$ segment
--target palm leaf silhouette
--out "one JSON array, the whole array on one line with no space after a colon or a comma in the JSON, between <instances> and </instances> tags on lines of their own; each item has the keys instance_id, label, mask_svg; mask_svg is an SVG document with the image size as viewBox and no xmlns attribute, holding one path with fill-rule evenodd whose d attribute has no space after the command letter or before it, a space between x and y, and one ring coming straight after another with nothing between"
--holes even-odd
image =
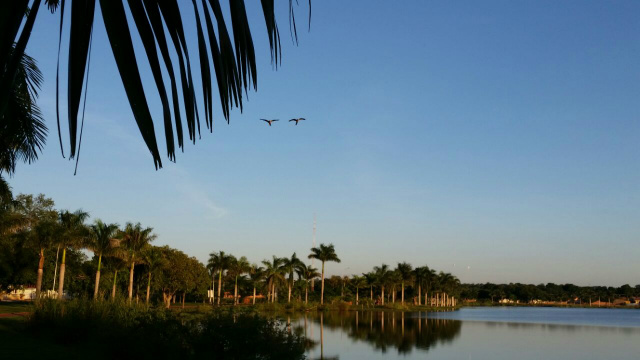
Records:
<instances>
[{"instance_id":1,"label":"palm leaf silhouette","mask_svg":"<svg viewBox=\"0 0 640 360\"><path fill-rule=\"evenodd\" d=\"M63 41L63 23L66 11L71 24L69 32L68 89L67 93L70 159L78 156L82 130L78 123L82 94L86 87L89 55L96 8L101 12L110 45L131 109L143 139L152 156L156 169L162 167L153 121L140 76L140 65L148 63L162 104L165 139L169 161L175 161L175 137L179 148L184 149L182 122L183 112L189 138L193 143L200 134L200 121L191 66L192 61L187 44L181 13L188 2L175 0L72 0L70 6L65 6L66 0L44 0L50 12L58 12L60 17L59 42ZM224 13L219 0L192 0L195 20L204 106L205 125L211 132L213 125L213 95L212 72L214 72L220 99L220 109L227 123L233 106L243 109L243 92L257 88L257 68L254 44L244 0L228 0L228 14ZM7 97L13 87L19 60L24 52L41 4L41 0L0 1L0 65L5 70L0 78L0 117L4 122ZM274 0L261 0L272 61L276 69L281 59L280 36L276 20ZM143 59L136 59L131 38L138 35L146 52ZM59 138L64 157L58 101L60 97L58 87L59 79L56 75L56 108ZM291 0L289 6L291 32L297 44L297 32L293 10L294 4ZM181 96L177 93L179 88L172 58L178 60ZM129 8L133 25L127 22L125 1ZM162 75L163 64L169 78L168 85ZM171 93L171 105L169 100L168 87ZM171 51L167 35L173 47ZM309 23L311 13L309 0Z\"/></svg>"}]
</instances>

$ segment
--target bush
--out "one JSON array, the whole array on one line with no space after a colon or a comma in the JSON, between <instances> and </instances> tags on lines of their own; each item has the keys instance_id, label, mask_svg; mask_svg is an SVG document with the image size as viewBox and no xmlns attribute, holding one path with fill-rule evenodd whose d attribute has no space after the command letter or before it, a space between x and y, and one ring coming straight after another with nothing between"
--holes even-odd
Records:
<instances>
[{"instance_id":1,"label":"bush","mask_svg":"<svg viewBox=\"0 0 640 360\"><path fill-rule=\"evenodd\" d=\"M74 347L75 351L83 351L92 357L128 359L133 358L199 358L206 357L220 359L303 359L304 349L304 339L300 336L288 333L281 321L262 317L253 312L226 310L211 311L205 314L195 314L191 312L176 312L159 308L152 308L119 302L98 302L83 300L61 301L45 300L38 303L28 323L28 328L38 336L50 338L56 343Z\"/></svg>"}]
</instances>

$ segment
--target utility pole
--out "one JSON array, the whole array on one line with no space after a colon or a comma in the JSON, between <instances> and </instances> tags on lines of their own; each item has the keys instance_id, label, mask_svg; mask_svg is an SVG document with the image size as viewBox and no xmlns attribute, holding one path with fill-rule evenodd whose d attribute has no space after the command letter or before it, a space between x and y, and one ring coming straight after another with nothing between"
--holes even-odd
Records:
<instances>
[{"instance_id":1,"label":"utility pole","mask_svg":"<svg viewBox=\"0 0 640 360\"><path fill-rule=\"evenodd\" d=\"M313 230L312 237L312 247L314 247L315 249L316 243L316 213L314 212ZM312 279L311 282L311 287L312 293L314 290L314 279ZM314 260L312 257L311 262L311 267L315 266L314 265Z\"/></svg>"}]
</instances>

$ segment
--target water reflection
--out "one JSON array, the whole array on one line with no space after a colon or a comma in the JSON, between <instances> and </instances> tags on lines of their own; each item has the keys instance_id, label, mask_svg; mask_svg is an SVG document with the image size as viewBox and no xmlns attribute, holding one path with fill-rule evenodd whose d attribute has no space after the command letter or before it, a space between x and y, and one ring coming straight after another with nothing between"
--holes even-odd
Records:
<instances>
[{"instance_id":1,"label":"water reflection","mask_svg":"<svg viewBox=\"0 0 640 360\"><path fill-rule=\"evenodd\" d=\"M393 349L397 350L398 354L408 354L416 348L427 351L439 344L451 343L460 334L462 321L457 320L428 318L426 313L414 313L373 311L354 311L346 312L309 313L302 315L297 321L299 332L304 334L308 339L313 339L312 331L315 326L319 332L319 339L308 341L308 350L315 349L320 351L320 359L339 359L337 354L325 354L325 330L329 330L347 335L352 342L364 343L377 351L386 352Z\"/></svg>"}]
</instances>

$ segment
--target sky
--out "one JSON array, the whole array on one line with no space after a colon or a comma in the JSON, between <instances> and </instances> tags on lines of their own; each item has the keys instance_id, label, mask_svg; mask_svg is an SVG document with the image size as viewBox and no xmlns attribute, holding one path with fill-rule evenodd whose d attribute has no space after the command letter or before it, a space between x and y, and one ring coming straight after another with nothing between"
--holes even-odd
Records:
<instances>
[{"instance_id":1,"label":"sky","mask_svg":"<svg viewBox=\"0 0 640 360\"><path fill-rule=\"evenodd\" d=\"M211 252L222 250L258 262L273 255L289 256L294 252L305 259L312 244L313 218L317 216L317 243L333 243L342 262L327 264L327 274L359 274L383 263L394 266L401 260L454 274L464 282L573 283L583 285L640 284L640 40L639 1L561 1L409 1L313 0L311 31L306 31L307 2L296 9L300 41L297 47L290 42L286 2L277 2L283 49L282 68L272 68L261 7L246 2L258 61L258 92L250 92L243 111L233 110L229 125L224 121L214 92L214 132L204 132L194 145L188 142L173 164L165 156L161 106L146 60L139 62L165 165L157 172L134 121L107 39L99 9L96 13L83 141L77 176L73 176L74 163L61 157L55 121L55 82L59 16L41 11L26 52L37 59L45 78L39 101L49 129L47 144L38 162L20 165L9 181L15 193L45 193L62 209L85 209L95 219L122 224L131 221L155 228L157 245L171 245L205 262ZM197 42L192 8L184 5L182 15L193 60L197 61ZM66 118L66 68L61 67L62 118ZM63 120L63 141L68 154L68 130ZM308 119L297 126L284 120L296 117ZM200 89L198 65L193 67L196 89ZM272 128L258 118L279 118ZM61 64L66 64L67 47L63 41ZM136 52L144 51L136 38Z\"/></svg>"}]
</instances>

